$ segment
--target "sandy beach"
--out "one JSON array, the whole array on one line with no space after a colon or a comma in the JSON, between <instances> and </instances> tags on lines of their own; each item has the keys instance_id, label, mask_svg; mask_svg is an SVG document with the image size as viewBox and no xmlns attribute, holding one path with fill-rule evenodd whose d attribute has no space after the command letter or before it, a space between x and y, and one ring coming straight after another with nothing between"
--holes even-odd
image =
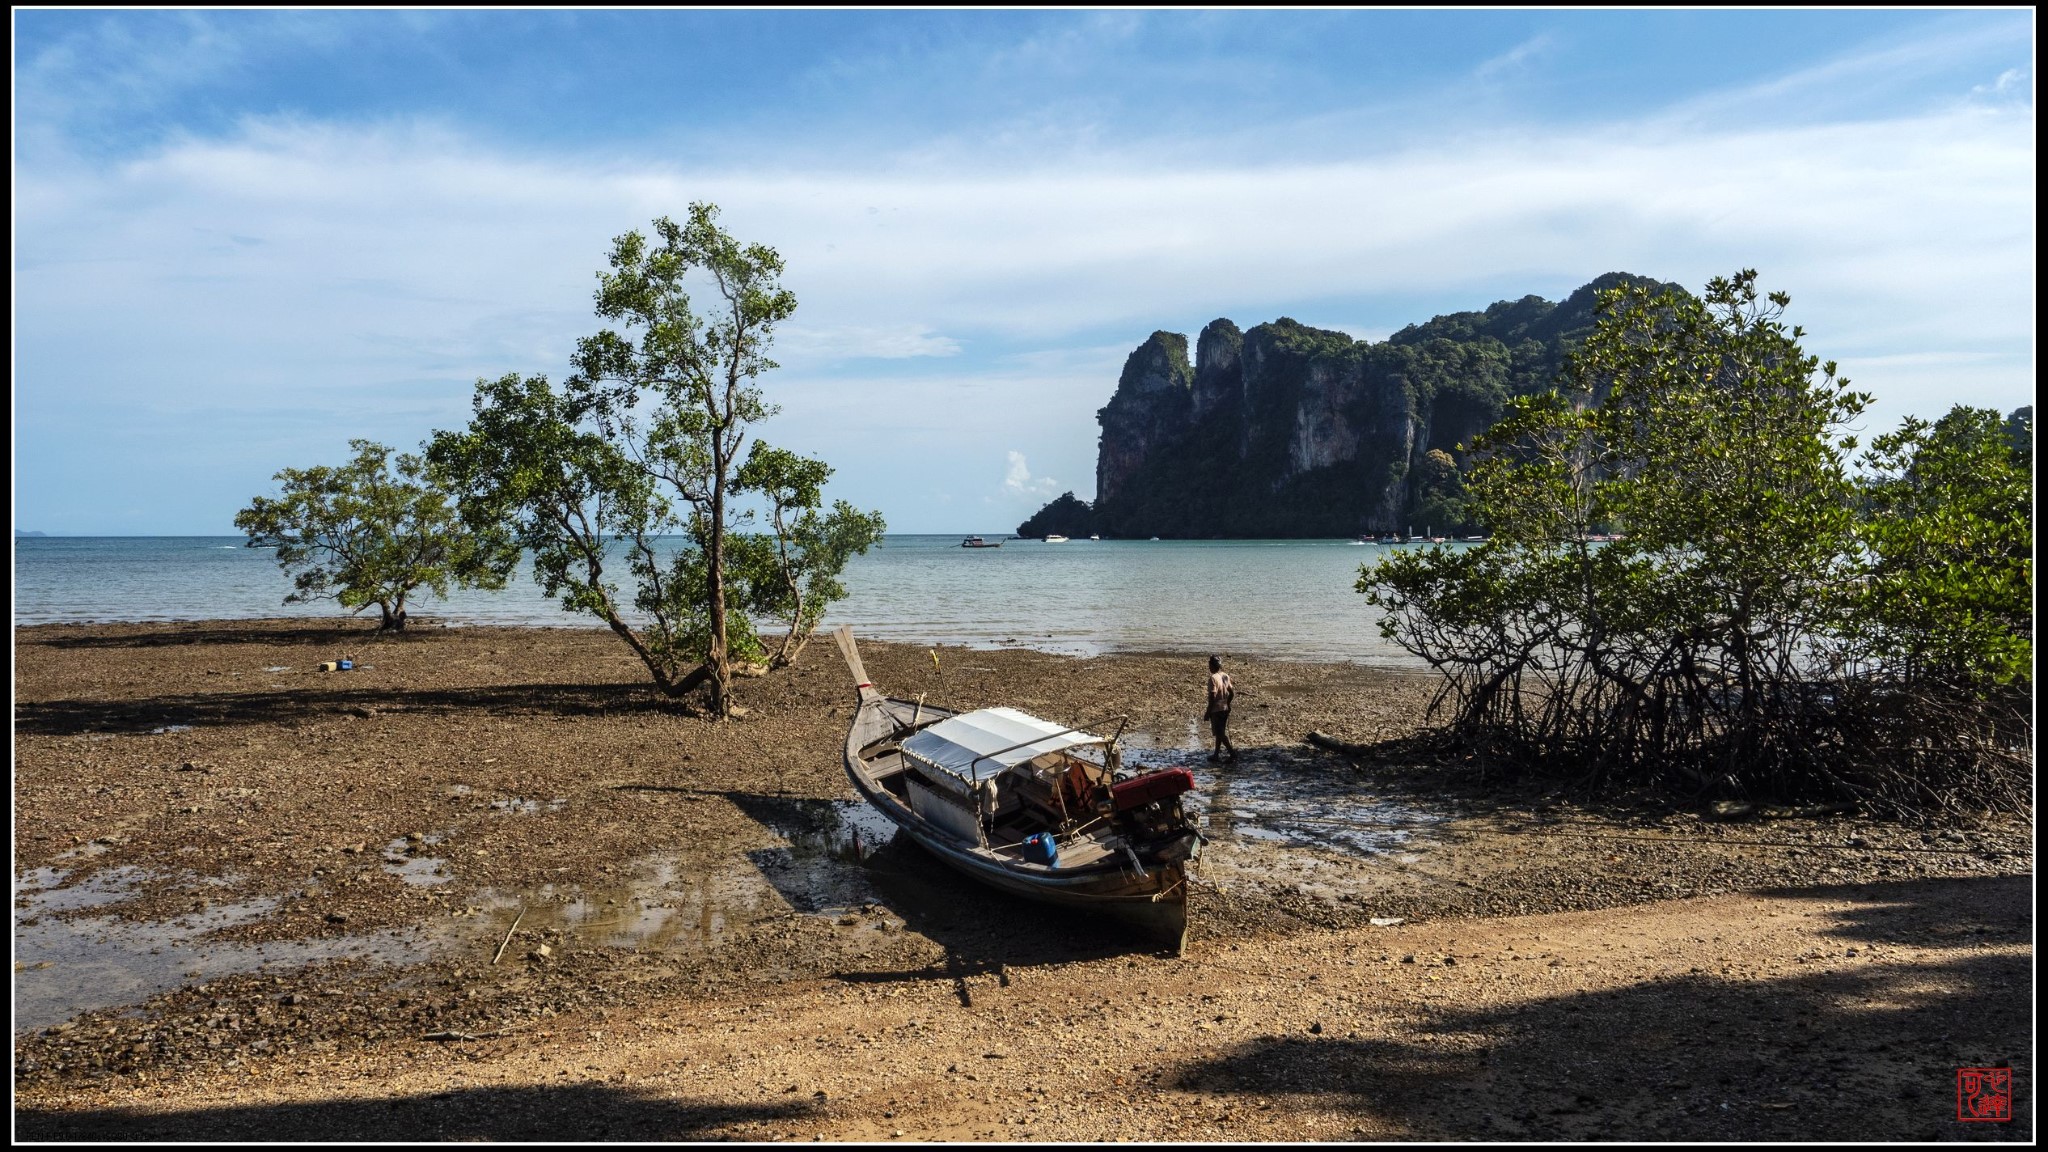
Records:
<instances>
[{"instance_id":1,"label":"sandy beach","mask_svg":"<svg viewBox=\"0 0 2048 1152\"><path fill-rule=\"evenodd\" d=\"M715 725L656 700L624 646L598 629L439 628L377 639L354 623L243 622L20 627L15 633L16 1114L18 1140L1125 1140L1466 1139L1931 1140L2032 1139L2032 825L2003 819L1914 827L1847 814L1771 808L1730 823L1653 795L1593 802L1460 767L1326 753L1303 742L1310 731L1384 747L1424 724L1430 678L1344 664L1233 659L1245 777L1371 795L1392 811L1423 812L1397 850L1367 853L1229 840L1204 859L1181 956L976 889L907 845L845 842L849 788L839 762L852 687L829 642L814 643L794 668L740 683L742 717ZM962 707L1003 704L1066 720L1126 716L1133 744L1163 756L1196 745L1202 666L1193 655L1054 656L1039 652L864 644L869 672L889 692ZM268 957L120 999L93 940L156 932L169 950ZM1958 1122L1956 1069L2011 1065L2019 1089L2010 1123Z\"/></svg>"}]
</instances>

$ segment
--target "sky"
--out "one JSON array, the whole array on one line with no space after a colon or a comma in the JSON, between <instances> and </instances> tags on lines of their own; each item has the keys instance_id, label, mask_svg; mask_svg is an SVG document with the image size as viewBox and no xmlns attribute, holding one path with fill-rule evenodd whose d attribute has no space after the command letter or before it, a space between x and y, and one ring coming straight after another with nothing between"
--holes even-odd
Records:
<instances>
[{"instance_id":1,"label":"sky","mask_svg":"<svg viewBox=\"0 0 2048 1152\"><path fill-rule=\"evenodd\" d=\"M13 449L15 528L70 535L233 534L232 518L284 468L343 462L357 436L408 449L467 420L475 381L515 371L565 377L576 340L600 329L591 300L613 237L708 200L733 236L779 250L799 306L777 338L764 438L834 465L829 495L883 511L892 532L1006 532L1060 491L1092 499L1100 409L1130 351L1157 328L1193 335L1218 316L1247 327L1283 316L1375 341L1434 315L1534 293L1556 301L1602 272L1627 271L1700 288L1709 277L1755 267L1765 288L1787 290L1807 347L1875 396L1867 433L1964 403L2008 410L2033 401L2035 291L2034 17L2028 9L1820 11L499 11L25 10L13 9Z\"/></svg>"}]
</instances>

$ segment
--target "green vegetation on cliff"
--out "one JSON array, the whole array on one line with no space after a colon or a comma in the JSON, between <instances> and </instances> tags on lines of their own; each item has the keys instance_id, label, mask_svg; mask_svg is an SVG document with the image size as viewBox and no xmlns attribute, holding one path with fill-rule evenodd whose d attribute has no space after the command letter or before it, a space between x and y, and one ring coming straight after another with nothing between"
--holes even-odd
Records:
<instances>
[{"instance_id":1,"label":"green vegetation on cliff","mask_svg":"<svg viewBox=\"0 0 2048 1152\"><path fill-rule=\"evenodd\" d=\"M1098 413L1101 429L1096 498L1088 508L1095 532L1120 537L1339 537L1425 525L1457 533L1475 528L1464 489L1467 443L1499 420L1510 400L1549 389L1566 357L1591 328L1597 293L1625 285L1660 286L1642 277L1610 272L1555 303L1531 296L1411 325L1378 345L1283 318L1242 331L1225 319L1204 329L1191 365L1185 336L1158 331L1130 355L1112 399ZM1040 535L1045 528L1049 505L1019 534Z\"/></svg>"},{"instance_id":2,"label":"green vegetation on cliff","mask_svg":"<svg viewBox=\"0 0 2048 1152\"><path fill-rule=\"evenodd\" d=\"M1071 490L1052 501L1017 527L1016 536L1027 538L1040 538L1054 534L1072 537L1085 537L1097 533L1094 513L1089 503L1078 499Z\"/></svg>"}]
</instances>

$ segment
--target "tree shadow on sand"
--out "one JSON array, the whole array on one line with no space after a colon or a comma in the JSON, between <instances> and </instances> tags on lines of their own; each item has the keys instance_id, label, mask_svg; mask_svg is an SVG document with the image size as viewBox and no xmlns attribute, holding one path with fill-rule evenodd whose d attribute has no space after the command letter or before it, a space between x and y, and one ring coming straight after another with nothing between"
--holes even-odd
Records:
<instances>
[{"instance_id":1,"label":"tree shadow on sand","mask_svg":"<svg viewBox=\"0 0 2048 1152\"><path fill-rule=\"evenodd\" d=\"M2033 1118L2022 1086L2011 1123L1958 1123L1954 1076L1960 1067L2013 1066L2019 1085L2031 1083L2032 956L1961 951L1990 931L2013 943L2031 939L2029 877L1884 885L1877 898L1837 916L1836 935L1864 959L1812 974L1753 981L1699 973L1661 977L1613 990L1568 993L1498 1009L1470 1009L1451 1004L1434 1010L1421 1042L1360 1036L1336 1020L1318 1021L1323 1031L1260 1039L1178 1070L1178 1087L1203 1093L1296 1096L1402 1125L1423 1138L1754 1141L1829 1140L2028 1140ZM1872 940L1959 949L1935 963L1907 964L1869 954ZM1846 900L1846 891L1802 890L1779 897ZM1538 961L1505 961L1517 975Z\"/></svg>"},{"instance_id":2,"label":"tree shadow on sand","mask_svg":"<svg viewBox=\"0 0 2048 1152\"><path fill-rule=\"evenodd\" d=\"M1040 904L1001 892L959 874L878 816L869 821L848 818L852 805L727 791L722 794L740 810L789 841L792 847L755 850L748 856L794 909L816 911L823 893L865 892L868 899L904 921L905 929L939 945L945 956L938 964L907 970L834 972L835 978L850 983L950 981L963 1005L972 1005L972 981L982 977L1007 985L1009 969L1129 956L1164 955L1160 941L1116 922L1074 910ZM821 868L840 872L838 877L820 877Z\"/></svg>"},{"instance_id":3,"label":"tree shadow on sand","mask_svg":"<svg viewBox=\"0 0 2048 1152\"><path fill-rule=\"evenodd\" d=\"M684 714L689 710L684 704L662 698L647 684L526 684L433 690L372 688L171 694L135 700L62 699L15 704L16 734L63 736L91 732L141 734L172 725L206 727L251 724L287 724L352 716L366 719L377 714L542 714L567 716L636 713Z\"/></svg>"},{"instance_id":4,"label":"tree shadow on sand","mask_svg":"<svg viewBox=\"0 0 2048 1152\"><path fill-rule=\"evenodd\" d=\"M21 630L22 642L62 650L142 649L190 646L227 646L250 645L278 646L426 642L442 630L414 626L402 632L381 632L375 621L314 621L253 621L245 625L224 625L209 623L177 623L130 625L93 625L87 634L69 634L75 626L34 626Z\"/></svg>"},{"instance_id":5,"label":"tree shadow on sand","mask_svg":"<svg viewBox=\"0 0 2048 1152\"><path fill-rule=\"evenodd\" d=\"M515 1141L633 1141L780 1138L787 1130L733 1131L737 1125L761 1126L823 1119L822 1110L810 1100L745 1104L667 1098L646 1090L601 1084L580 1083L529 1087L465 1087L437 1093L368 1100L351 1099L168 1110L126 1106L63 1112L18 1107L15 1116L15 1138L27 1141L101 1142L154 1141L306 1142L347 1141L405 1142L460 1140Z\"/></svg>"}]
</instances>

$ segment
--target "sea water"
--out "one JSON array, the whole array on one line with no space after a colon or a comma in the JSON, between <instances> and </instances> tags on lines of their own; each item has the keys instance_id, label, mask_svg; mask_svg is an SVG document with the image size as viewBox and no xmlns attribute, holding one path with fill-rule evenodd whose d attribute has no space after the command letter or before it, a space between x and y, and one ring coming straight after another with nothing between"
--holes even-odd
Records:
<instances>
[{"instance_id":1,"label":"sea water","mask_svg":"<svg viewBox=\"0 0 2048 1152\"><path fill-rule=\"evenodd\" d=\"M842 579L849 595L831 607L826 625L851 624L863 638L984 647L1017 646L1082 655L1119 651L1212 652L1416 667L1420 662L1379 636L1378 614L1355 589L1360 568L1403 546L1360 545L1344 540L1092 541L1004 540L1001 548L963 549L959 535L891 535L869 553L853 559ZM248 549L242 537L45 537L14 539L14 611L16 624L337 616L344 611L330 601L285 606L290 584L268 549ZM454 589L446 600L419 592L409 610L454 624L598 626L594 618L566 613L534 585L525 566L506 588L495 592ZM629 580L623 562L612 570Z\"/></svg>"}]
</instances>

